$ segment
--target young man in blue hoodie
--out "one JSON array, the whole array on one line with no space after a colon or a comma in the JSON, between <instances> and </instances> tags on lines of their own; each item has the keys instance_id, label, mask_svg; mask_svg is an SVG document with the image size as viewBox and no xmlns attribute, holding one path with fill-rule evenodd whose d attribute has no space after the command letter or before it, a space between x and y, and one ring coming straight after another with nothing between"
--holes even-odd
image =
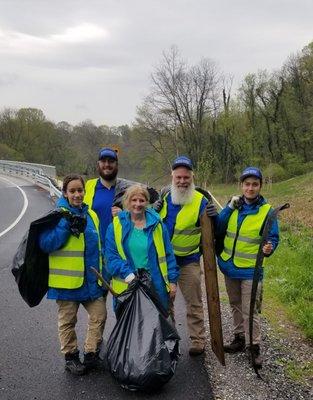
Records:
<instances>
[{"instance_id":1,"label":"young man in blue hoodie","mask_svg":"<svg viewBox=\"0 0 313 400\"><path fill-rule=\"evenodd\" d=\"M220 213L218 219L217 237L223 238L223 249L218 258L218 264L225 277L225 282L233 317L234 333L234 340L229 344L224 346L225 352L234 353L242 351L251 346L255 357L255 364L258 368L262 368L262 358L260 352L261 333L260 328L259 307L255 307L253 321L254 325L253 334L253 343L249 343L249 312L253 277L257 254L261 241L264 224L271 207L260 194L263 180L261 170L255 167L248 167L242 173L240 177L242 196L233 196L228 204ZM277 220L275 220L270 230L268 238L262 249L265 256L269 257L274 251L278 245L279 237ZM258 284L256 304L260 304L262 285L262 279Z\"/></svg>"}]
</instances>

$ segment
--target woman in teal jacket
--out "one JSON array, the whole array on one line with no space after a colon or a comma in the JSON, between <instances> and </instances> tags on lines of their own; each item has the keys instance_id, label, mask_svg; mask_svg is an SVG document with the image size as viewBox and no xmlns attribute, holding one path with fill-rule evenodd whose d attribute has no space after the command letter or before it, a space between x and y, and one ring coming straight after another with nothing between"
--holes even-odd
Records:
<instances>
[{"instance_id":1,"label":"woman in teal jacket","mask_svg":"<svg viewBox=\"0 0 313 400\"><path fill-rule=\"evenodd\" d=\"M169 310L169 298L174 299L176 292L176 285L179 275L179 269L177 265L170 241L168 233L159 216L153 209L147 207L149 200L149 194L146 189L138 185L133 185L126 191L124 201L124 206L126 210L118 213L113 222L109 225L106 236L105 248L106 256L106 267L110 275L113 276L113 288L115 281L119 288L118 292L125 290L128 284L133 280L138 269L144 269L148 271L151 277L151 280L159 299L166 310ZM157 229L161 229L162 235L159 240L156 240L154 234ZM120 229L120 237L117 237L118 226ZM160 254L164 250L164 257Z\"/></svg>"},{"instance_id":2,"label":"woman in teal jacket","mask_svg":"<svg viewBox=\"0 0 313 400\"><path fill-rule=\"evenodd\" d=\"M83 178L79 175L72 174L65 177L63 183L63 196L57 201L57 208L62 209L66 212L57 225L44 230L39 237L39 245L42 251L49 253L49 286L47 298L57 301L58 309L58 326L61 351L65 357L65 369L74 374L80 375L86 372L86 368L94 368L99 362L99 347L101 343L106 317L105 294L90 267L94 267L100 272L102 268L101 251L98 227L99 223L96 214L88 209L87 205L83 201L85 191ZM75 326L77 321L77 314L80 303L84 306L89 316L87 334L84 346L84 364L80 362Z\"/></svg>"}]
</instances>

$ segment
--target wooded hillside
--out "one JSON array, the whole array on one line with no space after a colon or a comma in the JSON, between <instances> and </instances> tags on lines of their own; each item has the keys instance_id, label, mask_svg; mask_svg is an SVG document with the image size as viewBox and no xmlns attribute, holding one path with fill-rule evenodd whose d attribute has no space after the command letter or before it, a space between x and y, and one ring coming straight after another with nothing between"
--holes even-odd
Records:
<instances>
[{"instance_id":1,"label":"wooded hillside","mask_svg":"<svg viewBox=\"0 0 313 400\"><path fill-rule=\"evenodd\" d=\"M49 121L41 110L29 108L16 110L6 109L0 113L0 158L57 165L58 175L75 171L88 175L93 174L99 148L108 145L118 145L121 151L120 164L122 176L161 185L163 177L167 175L171 161L177 154L188 154L196 165L198 182L234 182L243 166L251 164L260 166L268 180L273 181L284 179L313 170L313 41L297 54L290 56L280 70L273 72L262 71L246 76L236 94L232 94L232 79L225 77L212 60L203 58L197 65L187 65L175 47L164 53L159 65L152 71L150 92L139 107L133 126L108 127L104 125L98 127L89 120L73 126L64 121L56 123Z\"/></svg>"}]
</instances>

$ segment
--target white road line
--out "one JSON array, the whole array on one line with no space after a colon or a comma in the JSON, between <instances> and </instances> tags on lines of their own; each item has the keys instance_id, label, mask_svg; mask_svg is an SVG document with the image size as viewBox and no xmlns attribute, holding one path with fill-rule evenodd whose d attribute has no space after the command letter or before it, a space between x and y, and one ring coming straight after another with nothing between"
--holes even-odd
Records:
<instances>
[{"instance_id":1,"label":"white road line","mask_svg":"<svg viewBox=\"0 0 313 400\"><path fill-rule=\"evenodd\" d=\"M23 196L24 200L24 202L23 207L21 212L14 222L8 227L4 230L5 231L0 232L0 237L4 235L17 225L25 213L28 206L28 200L26 195L24 191L17 185L8 179L4 178L5 177L0 177L1 180L9 182L12 185L20 190Z\"/></svg>"}]
</instances>

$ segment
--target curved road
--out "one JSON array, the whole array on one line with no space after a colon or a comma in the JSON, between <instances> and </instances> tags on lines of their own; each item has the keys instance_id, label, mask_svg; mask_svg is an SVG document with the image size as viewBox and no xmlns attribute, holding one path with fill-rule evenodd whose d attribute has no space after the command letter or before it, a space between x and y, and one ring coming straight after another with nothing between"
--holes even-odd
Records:
<instances>
[{"instance_id":1,"label":"curved road","mask_svg":"<svg viewBox=\"0 0 313 400\"><path fill-rule=\"evenodd\" d=\"M113 380L108 371L95 371L81 377L74 377L64 371L64 361L59 351L56 306L54 302L44 299L39 306L30 309L19 295L10 267L13 256L21 239L32 221L53 207L53 203L45 191L19 178L0 175L0 341L0 400L63 400L88 399L92 400L141 399L147 398L169 400L210 400L212 396L210 384L204 365L204 357L191 358L188 354L188 342L186 333L184 306L180 295L178 295L176 307L177 326L182 339L181 344L181 355L175 375L170 382L157 393L147 395L143 393L125 391ZM86 314L80 309L77 329L78 335L81 345L85 334L86 324ZM112 311L112 302L110 297L108 303L109 314L105 332L105 343L114 325L115 320Z\"/></svg>"}]
</instances>

